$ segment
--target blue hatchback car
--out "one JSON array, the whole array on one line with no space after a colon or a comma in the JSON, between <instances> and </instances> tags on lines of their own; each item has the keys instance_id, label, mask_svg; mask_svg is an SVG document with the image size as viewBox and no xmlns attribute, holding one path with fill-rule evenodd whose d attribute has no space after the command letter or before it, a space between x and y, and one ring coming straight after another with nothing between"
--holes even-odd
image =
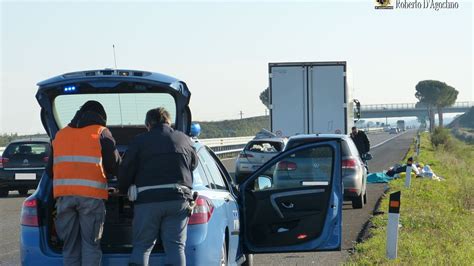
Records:
<instances>
[{"instance_id":1,"label":"blue hatchback car","mask_svg":"<svg viewBox=\"0 0 474 266\"><path fill-rule=\"evenodd\" d=\"M339 139L327 139L289 149L273 158L256 171L238 188L214 153L196 139L194 145L199 157L198 167L194 172L193 190L198 192L197 204L189 221L186 254L188 265L235 265L248 264L251 257L245 254L340 250L341 240L342 192L341 167L341 145ZM106 69L68 73L40 82L36 97L41 107L41 121L52 140L58 130L67 124L81 105L88 100L94 99L102 103L108 115L107 125L116 140L120 153L126 152L128 142L136 135L146 130L143 124L146 111L161 106L170 112L175 129L191 134L191 112L189 108L190 92L184 82L162 74L143 71ZM57 236L55 229L55 201L52 196L52 177L44 173L35 193L25 200L22 208L20 241L21 261L23 265L62 265L62 242ZM124 195L111 195L106 203L107 212L102 241L103 265L127 265L132 246L131 231L134 205ZM163 265L165 254L158 240L150 259L150 265ZM111 176L108 184L113 187L116 183L116 178ZM296 180L281 187L282 180Z\"/></svg>"}]
</instances>

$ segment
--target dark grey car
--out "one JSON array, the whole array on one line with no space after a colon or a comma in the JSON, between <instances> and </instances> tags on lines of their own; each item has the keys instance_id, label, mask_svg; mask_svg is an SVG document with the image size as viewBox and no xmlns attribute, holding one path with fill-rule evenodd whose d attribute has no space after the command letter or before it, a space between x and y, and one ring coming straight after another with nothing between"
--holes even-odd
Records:
<instances>
[{"instance_id":1,"label":"dark grey car","mask_svg":"<svg viewBox=\"0 0 474 266\"><path fill-rule=\"evenodd\" d=\"M9 191L16 190L21 194L19 195L27 196L28 190L36 188L48 161L50 150L50 144L49 139L43 138L34 138L30 139L16 140L8 144L0 158L0 197L8 197Z\"/></svg>"},{"instance_id":2,"label":"dark grey car","mask_svg":"<svg viewBox=\"0 0 474 266\"><path fill-rule=\"evenodd\" d=\"M299 135L291 137L286 145L285 150L308 143L317 142L328 140L341 139L342 157L342 178L344 186L344 200L352 201L352 208L362 208L367 202L367 170L364 163L361 158L355 145L349 136L336 134L309 134L307 135ZM306 175L311 175L317 177L320 172L324 172L325 170L318 166L325 165L325 162L318 162L300 161L298 162L288 162L288 165L277 170L281 172L281 169L285 169L289 172L293 172L292 176L304 177ZM295 182L295 180L287 179L286 180L282 179L279 183L290 182ZM323 155L320 160L323 160Z\"/></svg>"}]
</instances>

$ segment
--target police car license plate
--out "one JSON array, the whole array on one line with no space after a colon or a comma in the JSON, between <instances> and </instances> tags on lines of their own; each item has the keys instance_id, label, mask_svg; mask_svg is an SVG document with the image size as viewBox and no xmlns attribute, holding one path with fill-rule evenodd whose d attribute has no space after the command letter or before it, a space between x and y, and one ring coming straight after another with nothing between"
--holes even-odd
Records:
<instances>
[{"instance_id":1,"label":"police car license plate","mask_svg":"<svg viewBox=\"0 0 474 266\"><path fill-rule=\"evenodd\" d=\"M16 173L15 176L15 180L36 180L36 174L34 173Z\"/></svg>"}]
</instances>

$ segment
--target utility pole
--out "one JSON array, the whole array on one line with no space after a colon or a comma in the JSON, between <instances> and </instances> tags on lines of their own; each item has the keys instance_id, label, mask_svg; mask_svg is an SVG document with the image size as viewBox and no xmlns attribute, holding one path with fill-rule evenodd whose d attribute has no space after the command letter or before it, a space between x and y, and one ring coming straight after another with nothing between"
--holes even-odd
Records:
<instances>
[{"instance_id":1,"label":"utility pole","mask_svg":"<svg viewBox=\"0 0 474 266\"><path fill-rule=\"evenodd\" d=\"M240 119L243 119L243 111L241 110L239 114L240 114Z\"/></svg>"},{"instance_id":2,"label":"utility pole","mask_svg":"<svg viewBox=\"0 0 474 266\"><path fill-rule=\"evenodd\" d=\"M117 64L115 50L115 46L113 43L113 53L114 61L115 69L117 69Z\"/></svg>"}]
</instances>

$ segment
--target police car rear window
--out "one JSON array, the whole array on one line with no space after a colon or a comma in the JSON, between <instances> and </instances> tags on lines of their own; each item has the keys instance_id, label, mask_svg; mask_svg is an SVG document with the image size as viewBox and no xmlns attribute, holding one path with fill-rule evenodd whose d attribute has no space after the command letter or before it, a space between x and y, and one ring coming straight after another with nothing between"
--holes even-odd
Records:
<instances>
[{"instance_id":1,"label":"police car rear window","mask_svg":"<svg viewBox=\"0 0 474 266\"><path fill-rule=\"evenodd\" d=\"M170 94L164 93L109 93L105 94L73 94L61 95L55 98L54 103L54 115L57 123L60 128L65 127L71 120L79 108L86 102L90 100L94 100L99 102L103 105L107 115L107 126L144 126L145 117L147 111L154 108L163 107L170 113L172 123L176 123L176 103L174 98Z\"/></svg>"}]
</instances>

